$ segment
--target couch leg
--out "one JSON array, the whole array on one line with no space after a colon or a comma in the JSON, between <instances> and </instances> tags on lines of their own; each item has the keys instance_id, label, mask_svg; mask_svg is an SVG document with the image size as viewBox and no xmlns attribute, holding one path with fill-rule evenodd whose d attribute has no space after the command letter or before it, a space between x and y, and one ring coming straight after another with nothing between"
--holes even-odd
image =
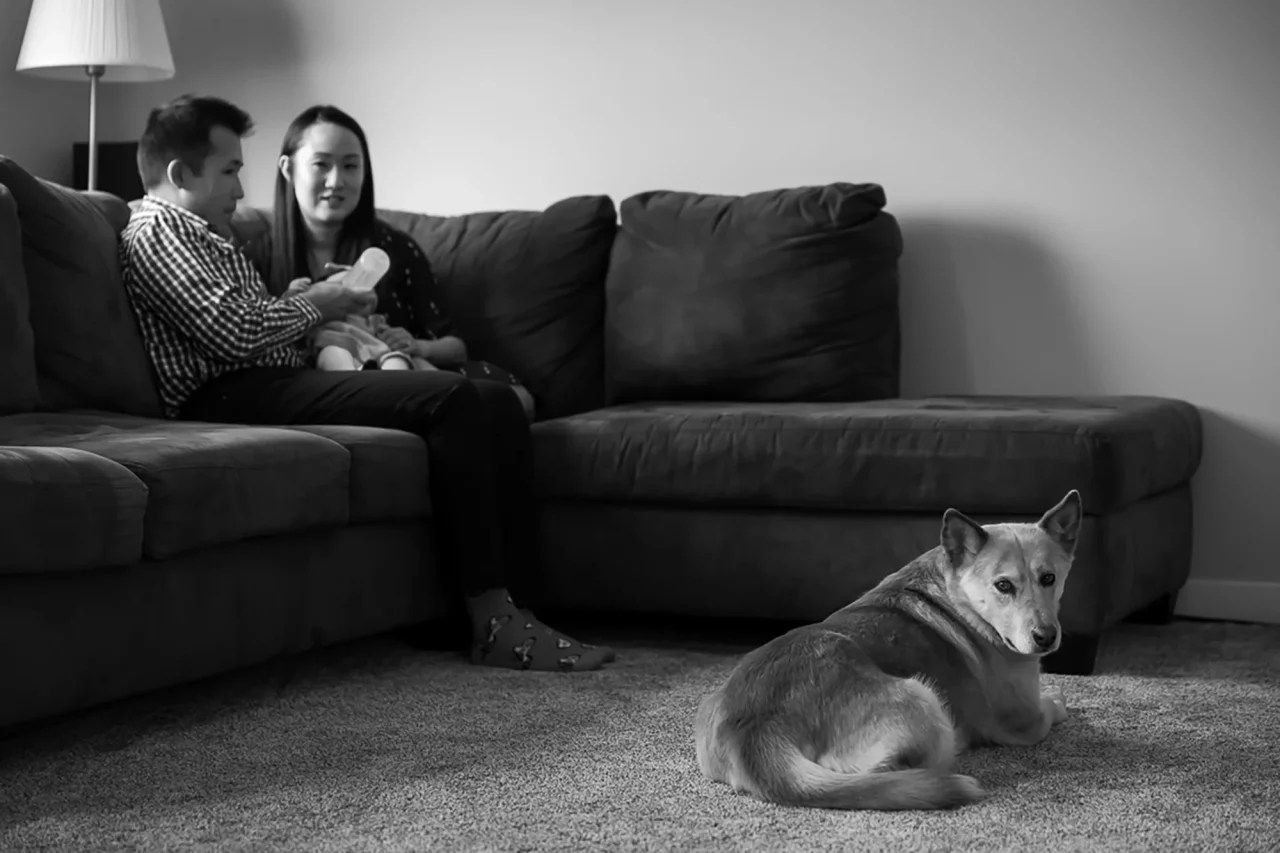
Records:
<instances>
[{"instance_id":1,"label":"couch leg","mask_svg":"<svg viewBox=\"0 0 1280 853\"><path fill-rule=\"evenodd\" d=\"M1166 625L1172 622L1177 601L1177 591L1162 596L1128 616L1126 621L1133 623L1156 625Z\"/></svg>"},{"instance_id":2,"label":"couch leg","mask_svg":"<svg viewBox=\"0 0 1280 853\"><path fill-rule=\"evenodd\" d=\"M1090 675L1094 673L1099 646L1099 638L1083 635L1065 635L1057 652L1044 657L1042 664L1042 670L1047 673L1067 675Z\"/></svg>"}]
</instances>

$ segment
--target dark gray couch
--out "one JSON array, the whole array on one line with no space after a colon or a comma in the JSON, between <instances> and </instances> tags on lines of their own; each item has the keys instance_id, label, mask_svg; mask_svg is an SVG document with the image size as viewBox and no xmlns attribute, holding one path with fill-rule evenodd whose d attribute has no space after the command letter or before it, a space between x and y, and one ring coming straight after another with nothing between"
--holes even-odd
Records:
<instances>
[{"instance_id":1,"label":"dark gray couch","mask_svg":"<svg viewBox=\"0 0 1280 853\"><path fill-rule=\"evenodd\" d=\"M386 219L414 235L433 261L446 307L473 353L522 375L540 402L535 434L545 573L539 605L560 610L800 619L822 618L937 541L941 512L954 505L980 519L1035 518L1071 488L1080 489L1088 516L1061 618L1070 640L1049 667L1088 673L1100 632L1139 608L1167 609L1188 575L1191 546L1190 480L1200 461L1198 411L1186 402L1150 397L898 397L898 263L903 241L878 185L837 184L735 197L654 191L615 204L606 196L569 198L540 212L505 211L444 218L385 210ZM362 428L254 428L163 421L140 338L121 285L114 249L129 208L113 195L75 192L34 178L9 159L0 158L0 533L0 726L41 718L342 640L435 619L450 611L438 584L424 446L409 434ZM260 266L268 257L266 216L247 208L236 217L236 237Z\"/></svg>"}]
</instances>

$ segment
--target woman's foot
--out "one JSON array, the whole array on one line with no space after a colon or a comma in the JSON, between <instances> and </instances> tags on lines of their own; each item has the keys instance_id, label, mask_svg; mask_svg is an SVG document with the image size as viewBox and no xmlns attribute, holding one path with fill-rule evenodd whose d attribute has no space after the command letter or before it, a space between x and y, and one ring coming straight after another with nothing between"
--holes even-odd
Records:
<instances>
[{"instance_id":1,"label":"woman's foot","mask_svg":"<svg viewBox=\"0 0 1280 853\"><path fill-rule=\"evenodd\" d=\"M506 589L496 589L466 599L473 628L472 663L504 668L568 672L596 670L617 657L612 648L579 642L545 625L529 612L517 608Z\"/></svg>"}]
</instances>

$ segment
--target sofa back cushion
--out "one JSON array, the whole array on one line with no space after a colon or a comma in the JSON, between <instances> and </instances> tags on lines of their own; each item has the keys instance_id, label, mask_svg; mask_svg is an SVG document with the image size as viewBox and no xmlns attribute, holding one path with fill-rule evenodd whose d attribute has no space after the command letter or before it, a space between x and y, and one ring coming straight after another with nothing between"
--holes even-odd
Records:
<instances>
[{"instance_id":1,"label":"sofa back cushion","mask_svg":"<svg viewBox=\"0 0 1280 853\"><path fill-rule=\"evenodd\" d=\"M899 368L898 265L903 243L897 220L884 210L886 198L880 185L837 183L736 196L659 191L636 194L621 203L621 227L614 245L608 277L605 340L609 404L648 400L740 401L744 402L853 401L897 396Z\"/></svg>"},{"instance_id":2,"label":"sofa back cushion","mask_svg":"<svg viewBox=\"0 0 1280 853\"><path fill-rule=\"evenodd\" d=\"M539 400L539 417L546 420L602 407L605 393L603 355L604 281L617 225L617 209L608 196L580 196L560 200L542 211L482 212L444 217L392 211L379 212L384 220L414 237L429 257L440 289L439 299L473 358L489 361L520 376Z\"/></svg>"},{"instance_id":3,"label":"sofa back cushion","mask_svg":"<svg viewBox=\"0 0 1280 853\"><path fill-rule=\"evenodd\" d=\"M47 410L99 409L144 416L159 416L161 412L157 388L138 326L122 282L118 257L118 224L127 220L127 204L108 193L82 193L31 175L9 158L0 156L0 180L16 201L22 236L22 253L30 301L30 322L34 335L35 361L42 405ZM110 217L102 212L102 205L111 210Z\"/></svg>"},{"instance_id":4,"label":"sofa back cushion","mask_svg":"<svg viewBox=\"0 0 1280 853\"><path fill-rule=\"evenodd\" d=\"M33 332L29 318L29 298L22 253L22 234L15 200L7 188L0 183L0 416L33 411L41 405L36 373Z\"/></svg>"}]
</instances>

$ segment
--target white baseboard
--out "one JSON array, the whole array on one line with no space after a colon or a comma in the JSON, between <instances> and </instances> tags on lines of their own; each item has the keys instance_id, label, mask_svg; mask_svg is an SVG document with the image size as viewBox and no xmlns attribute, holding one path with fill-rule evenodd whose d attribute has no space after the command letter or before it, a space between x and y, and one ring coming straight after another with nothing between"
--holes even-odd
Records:
<instances>
[{"instance_id":1,"label":"white baseboard","mask_svg":"<svg viewBox=\"0 0 1280 853\"><path fill-rule=\"evenodd\" d=\"M1219 580L1191 579L1185 584L1180 593L1175 611L1176 615L1209 619L1270 624L1280 624L1280 582L1254 582Z\"/></svg>"}]
</instances>

